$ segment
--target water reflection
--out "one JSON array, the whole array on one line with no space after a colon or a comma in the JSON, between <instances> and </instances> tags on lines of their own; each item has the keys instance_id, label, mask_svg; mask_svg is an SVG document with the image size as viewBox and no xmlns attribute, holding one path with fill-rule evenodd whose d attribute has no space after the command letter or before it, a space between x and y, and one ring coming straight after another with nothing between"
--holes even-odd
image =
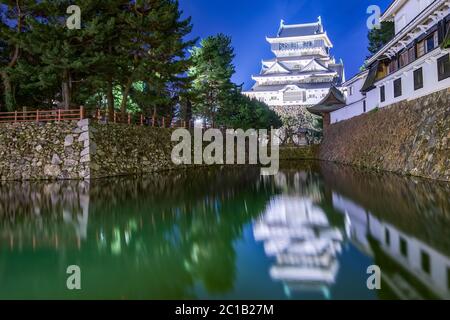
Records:
<instances>
[{"instance_id":1,"label":"water reflection","mask_svg":"<svg viewBox=\"0 0 450 320\"><path fill-rule=\"evenodd\" d=\"M450 188L448 184L412 178L406 178L385 174L370 174L331 165L322 166L326 183L335 190L332 197L333 206L339 211L345 214L351 223L351 241L362 251L374 259L374 262L382 267L384 284L391 290L390 294L397 298L406 299L418 299L431 298L450 299L450 240L448 236L450 229Z\"/></svg>"},{"instance_id":2,"label":"water reflection","mask_svg":"<svg viewBox=\"0 0 450 320\"><path fill-rule=\"evenodd\" d=\"M339 255L342 251L342 244L344 240L345 230L344 225L329 218L320 204L326 200L324 190L316 176L310 171L299 172L295 171L288 171L278 174L274 180L275 185L286 191L283 195L273 197L262 215L254 225L254 236L257 241L264 241L264 250L268 257L275 257L275 263L270 269L270 275L272 279L283 282L285 292L288 297L292 296L292 292L299 291L318 291L326 298L330 298L330 288L335 282L339 267Z\"/></svg>"},{"instance_id":3,"label":"water reflection","mask_svg":"<svg viewBox=\"0 0 450 320\"><path fill-rule=\"evenodd\" d=\"M219 169L157 174L142 178L125 178L84 182L32 183L0 183L0 298L175 299L213 298L238 299L302 299L306 298L347 299L450 298L450 186L445 184L387 174L374 174L323 163L283 164L283 169L276 177L260 177L258 168ZM82 268L82 292L72 292L66 289L66 267L73 263ZM382 291L368 291L366 268L372 264L380 265L383 275Z\"/></svg>"},{"instance_id":4,"label":"water reflection","mask_svg":"<svg viewBox=\"0 0 450 320\"><path fill-rule=\"evenodd\" d=\"M56 297L111 298L196 298L195 288L199 284L212 294L228 292L233 286L236 271L234 266L236 258L233 242L241 237L244 225L250 223L264 208L269 198L268 186L260 180L258 169L249 169L239 174L232 170L205 170L200 174L188 172L152 176L145 179L128 178L96 181L91 184L72 182L31 184L27 183L1 184L0 230L1 238L0 298L52 298ZM83 290L78 295L65 290L65 268L71 264L79 264L83 272Z\"/></svg>"}]
</instances>

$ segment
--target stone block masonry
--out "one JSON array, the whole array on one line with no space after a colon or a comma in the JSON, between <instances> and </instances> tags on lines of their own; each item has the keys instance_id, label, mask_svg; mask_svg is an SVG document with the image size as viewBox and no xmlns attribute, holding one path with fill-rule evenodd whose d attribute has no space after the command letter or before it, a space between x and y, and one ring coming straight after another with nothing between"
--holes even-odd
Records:
<instances>
[{"instance_id":1,"label":"stone block masonry","mask_svg":"<svg viewBox=\"0 0 450 320\"><path fill-rule=\"evenodd\" d=\"M327 130L319 154L320 159L370 169L389 171L404 174L446 181L450 181L450 89L446 89L415 100L403 101L381 109L372 111L354 118L331 125Z\"/></svg>"},{"instance_id":2,"label":"stone block masonry","mask_svg":"<svg viewBox=\"0 0 450 320\"><path fill-rule=\"evenodd\" d=\"M116 176L141 174L165 170L176 169L171 159L172 148L175 143L171 142L171 129L145 127L121 124L110 124L106 125L93 123L86 119L84 120L67 122L0 124L0 180L46 180L89 179Z\"/></svg>"},{"instance_id":3,"label":"stone block masonry","mask_svg":"<svg viewBox=\"0 0 450 320\"><path fill-rule=\"evenodd\" d=\"M90 127L90 163L91 177L96 178L126 175L135 175L178 168L171 160L171 156L172 148L176 143L171 142L171 137L172 129L166 128L155 128L122 124L112 124L104 125L93 123Z\"/></svg>"},{"instance_id":4,"label":"stone block masonry","mask_svg":"<svg viewBox=\"0 0 450 320\"><path fill-rule=\"evenodd\" d=\"M51 179L85 179L90 178L89 162L84 160L80 155L85 151L86 140L89 142L89 127L86 119L78 122L74 121L63 122L0 124L0 180L28 180Z\"/></svg>"}]
</instances>

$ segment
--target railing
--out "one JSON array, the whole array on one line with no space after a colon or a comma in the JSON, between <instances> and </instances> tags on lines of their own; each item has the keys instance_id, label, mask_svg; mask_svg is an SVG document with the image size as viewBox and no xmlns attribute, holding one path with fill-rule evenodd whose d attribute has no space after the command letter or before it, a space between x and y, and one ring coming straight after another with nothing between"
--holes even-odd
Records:
<instances>
[{"instance_id":1,"label":"railing","mask_svg":"<svg viewBox=\"0 0 450 320\"><path fill-rule=\"evenodd\" d=\"M173 121L172 118L154 115L152 116L146 116L142 114L134 114L128 113L124 115L122 113L114 111L112 117L109 117L108 112L97 109L94 117L97 121L105 123L120 123L124 124L146 126L164 128L194 128L195 124L193 120L188 121L182 120ZM215 128L214 124L210 125L202 126L204 128Z\"/></svg>"},{"instance_id":2,"label":"railing","mask_svg":"<svg viewBox=\"0 0 450 320\"><path fill-rule=\"evenodd\" d=\"M86 115L84 107L66 110L65 109L45 110L20 111L6 112L0 112L0 123L11 123L34 122L49 122L76 121L86 118L90 118L99 122L108 123L120 123L132 125L137 125L164 128L194 128L195 124L193 120L188 121L182 120L173 121L173 119L168 117L153 116L149 117L142 114L132 114L128 113L124 115L119 112L114 112L111 120L109 119L107 111L96 110L94 114ZM208 125L202 125L201 128L215 128L215 124L210 124Z\"/></svg>"},{"instance_id":3,"label":"railing","mask_svg":"<svg viewBox=\"0 0 450 320\"><path fill-rule=\"evenodd\" d=\"M0 112L0 123L10 123L33 122L53 122L68 121L79 120L84 118L84 108L80 107L79 109L71 109L67 110L63 109L51 110L42 110L22 111L4 112Z\"/></svg>"}]
</instances>

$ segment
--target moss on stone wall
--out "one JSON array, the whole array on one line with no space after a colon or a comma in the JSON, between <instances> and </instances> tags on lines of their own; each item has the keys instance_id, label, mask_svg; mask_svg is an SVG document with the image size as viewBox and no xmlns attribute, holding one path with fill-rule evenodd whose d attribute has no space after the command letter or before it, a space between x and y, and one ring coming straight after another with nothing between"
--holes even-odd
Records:
<instances>
[{"instance_id":1,"label":"moss on stone wall","mask_svg":"<svg viewBox=\"0 0 450 320\"><path fill-rule=\"evenodd\" d=\"M388 107L331 125L328 130L320 149L320 159L342 163L370 169L383 170L435 179L450 181L450 88L412 101L403 101Z\"/></svg>"}]
</instances>

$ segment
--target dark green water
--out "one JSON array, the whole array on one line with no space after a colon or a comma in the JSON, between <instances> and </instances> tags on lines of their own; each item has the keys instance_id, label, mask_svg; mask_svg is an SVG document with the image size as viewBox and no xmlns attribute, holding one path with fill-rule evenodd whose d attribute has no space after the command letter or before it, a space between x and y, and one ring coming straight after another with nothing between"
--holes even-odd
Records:
<instances>
[{"instance_id":1,"label":"dark green water","mask_svg":"<svg viewBox=\"0 0 450 320\"><path fill-rule=\"evenodd\" d=\"M27 183L0 183L0 299L24 298L29 299L55 298L70 299L365 299L450 298L450 185L431 181L401 177L389 174L374 174L323 163L286 164L276 177L260 177L258 169L249 168L204 170L153 175L142 178L124 178L91 182ZM367 287L367 267L374 264L378 265L382 272L382 290L371 291ZM81 291L69 291L66 286L68 265L78 265L81 269Z\"/></svg>"}]
</instances>

